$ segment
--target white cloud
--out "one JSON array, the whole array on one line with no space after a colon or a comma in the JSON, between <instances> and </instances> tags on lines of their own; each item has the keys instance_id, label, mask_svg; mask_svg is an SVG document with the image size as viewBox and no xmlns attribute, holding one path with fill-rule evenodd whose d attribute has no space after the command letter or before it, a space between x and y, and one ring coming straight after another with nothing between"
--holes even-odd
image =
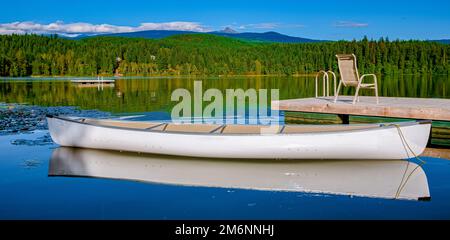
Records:
<instances>
[{"instance_id":1,"label":"white cloud","mask_svg":"<svg viewBox=\"0 0 450 240\"><path fill-rule=\"evenodd\" d=\"M233 24L223 26L222 28L224 28L228 27L234 29L238 29L242 31L254 29L258 30L259 29L278 29L285 28L283 29L290 28L303 28L306 26L302 24L295 24L297 23L292 24L288 24L271 22L266 22L264 23L253 23L245 24L231 23Z\"/></svg>"},{"instance_id":2,"label":"white cloud","mask_svg":"<svg viewBox=\"0 0 450 240\"><path fill-rule=\"evenodd\" d=\"M66 23L59 21L47 24L42 24L29 21L19 22L4 23L0 24L0 34L23 34L27 33L48 34L59 34L67 36L77 36L81 34L95 34L108 33L131 32L149 30L177 30L188 31L205 32L210 30L199 23L195 22L185 22L181 21L157 23L141 23L138 27L128 26L122 26L106 24L94 24L82 22L72 23Z\"/></svg>"},{"instance_id":3,"label":"white cloud","mask_svg":"<svg viewBox=\"0 0 450 240\"><path fill-rule=\"evenodd\" d=\"M242 29L274 29L280 26L279 25L278 23L256 23L254 24L247 24L241 25L237 28Z\"/></svg>"},{"instance_id":4,"label":"white cloud","mask_svg":"<svg viewBox=\"0 0 450 240\"><path fill-rule=\"evenodd\" d=\"M287 28L305 28L306 26L302 24L288 24L283 27Z\"/></svg>"},{"instance_id":5,"label":"white cloud","mask_svg":"<svg viewBox=\"0 0 450 240\"><path fill-rule=\"evenodd\" d=\"M362 23L347 21L340 21L334 24L335 27L352 28L358 28L367 27L370 25L367 23Z\"/></svg>"},{"instance_id":6,"label":"white cloud","mask_svg":"<svg viewBox=\"0 0 450 240\"><path fill-rule=\"evenodd\" d=\"M138 28L137 26L137 31L148 30L175 30L188 31L205 32L210 30L200 24L195 22L167 22L165 23L142 23Z\"/></svg>"}]
</instances>

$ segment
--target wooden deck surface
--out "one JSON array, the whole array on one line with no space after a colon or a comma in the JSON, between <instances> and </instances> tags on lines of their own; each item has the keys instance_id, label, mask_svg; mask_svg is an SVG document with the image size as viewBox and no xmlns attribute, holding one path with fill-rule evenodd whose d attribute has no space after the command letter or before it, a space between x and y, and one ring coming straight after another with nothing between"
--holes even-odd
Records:
<instances>
[{"instance_id":1,"label":"wooden deck surface","mask_svg":"<svg viewBox=\"0 0 450 240\"><path fill-rule=\"evenodd\" d=\"M318 113L339 114L348 115L371 116L401 118L437 120L444 121L450 121L450 99L411 98L379 97L379 104L376 104L375 97L360 96L360 101L353 105L351 96L340 96L336 103L333 102L334 97L294 99L278 101L278 109L275 102L272 103L272 108L285 111Z\"/></svg>"}]
</instances>

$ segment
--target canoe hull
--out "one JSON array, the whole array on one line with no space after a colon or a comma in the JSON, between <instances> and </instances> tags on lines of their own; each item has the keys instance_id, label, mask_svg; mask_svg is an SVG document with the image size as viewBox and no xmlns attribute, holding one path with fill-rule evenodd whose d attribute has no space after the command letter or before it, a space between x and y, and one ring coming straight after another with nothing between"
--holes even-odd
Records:
<instances>
[{"instance_id":1,"label":"canoe hull","mask_svg":"<svg viewBox=\"0 0 450 240\"><path fill-rule=\"evenodd\" d=\"M262 135L258 134L227 135L213 134L171 133L106 127L87 124L56 117L47 118L51 138L58 144L64 146L125 151L172 155L211 158L239 158L262 159L404 159L419 155L424 151L428 140L431 124L410 123L401 125L400 129L405 139L412 151L407 150L397 128L393 126L363 130L317 133L287 134Z\"/></svg>"}]
</instances>

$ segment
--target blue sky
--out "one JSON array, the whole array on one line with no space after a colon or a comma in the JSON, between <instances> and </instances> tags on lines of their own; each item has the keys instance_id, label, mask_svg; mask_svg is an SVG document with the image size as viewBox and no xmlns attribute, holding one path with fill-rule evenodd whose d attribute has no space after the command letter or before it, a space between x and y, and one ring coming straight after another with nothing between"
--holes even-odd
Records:
<instances>
[{"instance_id":1,"label":"blue sky","mask_svg":"<svg viewBox=\"0 0 450 240\"><path fill-rule=\"evenodd\" d=\"M409 1L401 0L351 1L347 0L335 1L261 1L183 1L169 0L161 1L127 0L89 1L85 0L69 1L44 0L34 1L16 0L2 2L2 10L0 16L0 33L10 33L35 32L40 33L53 32L76 35L83 32L94 33L158 29L172 29L201 31L220 30L227 26L241 32L258 32L275 31L290 35L309 38L334 40L345 39L359 39L366 35L370 38L388 37L392 39L450 39L450 0Z\"/></svg>"}]
</instances>

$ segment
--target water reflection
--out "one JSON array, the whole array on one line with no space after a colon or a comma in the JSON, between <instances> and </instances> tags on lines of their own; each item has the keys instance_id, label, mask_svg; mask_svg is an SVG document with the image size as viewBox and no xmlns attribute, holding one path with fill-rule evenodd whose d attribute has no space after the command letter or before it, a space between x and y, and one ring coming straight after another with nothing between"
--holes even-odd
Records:
<instances>
[{"instance_id":1,"label":"water reflection","mask_svg":"<svg viewBox=\"0 0 450 240\"><path fill-rule=\"evenodd\" d=\"M96 109L115 113L161 111L169 112L174 104L170 99L172 91L178 88L185 88L192 92L195 80L202 80L203 89L215 88L224 91L228 89L279 89L280 99L314 97L314 76L303 76L301 77L243 77L221 78L168 78L116 79L114 86L106 87L101 91L94 87L84 88L77 87L66 79L62 80L42 80L38 78L18 80L6 79L0 81L0 102L15 103L27 103L44 106L78 106L84 109ZM380 96L398 97L449 98L447 87L450 83L450 77L435 75L396 75L392 76L382 76L380 82ZM354 88L345 88L341 95L353 95ZM372 94L370 91L362 94Z\"/></svg>"},{"instance_id":2,"label":"water reflection","mask_svg":"<svg viewBox=\"0 0 450 240\"><path fill-rule=\"evenodd\" d=\"M413 162L393 160L335 161L295 161L241 160L211 160L192 158L155 155L147 155L88 149L61 147L54 150L50 161L49 176L75 176L131 180L156 183L192 186L230 188L275 191L309 192L394 199L424 200L430 198L427 176L422 168Z\"/></svg>"}]
</instances>

